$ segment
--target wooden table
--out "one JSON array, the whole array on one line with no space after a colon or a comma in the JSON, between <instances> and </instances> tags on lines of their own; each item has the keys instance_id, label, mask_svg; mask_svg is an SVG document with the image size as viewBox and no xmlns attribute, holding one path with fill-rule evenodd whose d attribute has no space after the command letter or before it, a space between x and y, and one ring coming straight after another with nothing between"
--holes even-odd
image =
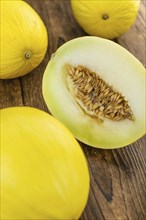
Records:
<instances>
[{"instance_id":1,"label":"wooden table","mask_svg":"<svg viewBox=\"0 0 146 220\"><path fill-rule=\"evenodd\" d=\"M90 194L87 205L80 219L81 220L146 220L146 210L144 194L145 190L144 184L145 178L144 174L145 168L144 158L146 160L145 136L136 142L124 148L113 150L104 150L92 148L80 143L84 151L87 158L90 172L91 182ZM48 112L42 96L42 79L45 68L50 58L51 54L55 52L58 47L67 41L74 38L87 35L79 26L76 22L72 14L69 0L27 0L28 3L39 13L47 28L49 35L49 46L45 58L39 67L27 75L13 80L0 80L1 96L1 108L13 106L30 106L38 108ZM129 50L133 54L146 66L146 28L145 24L146 18L146 5L144 1L141 4L138 16L132 28L125 34L115 41Z\"/></svg>"}]
</instances>

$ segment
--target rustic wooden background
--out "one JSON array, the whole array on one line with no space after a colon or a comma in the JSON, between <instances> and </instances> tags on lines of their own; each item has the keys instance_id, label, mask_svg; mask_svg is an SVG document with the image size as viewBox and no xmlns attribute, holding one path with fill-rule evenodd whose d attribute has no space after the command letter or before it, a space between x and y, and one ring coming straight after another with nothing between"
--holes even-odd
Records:
<instances>
[{"instance_id":1,"label":"rustic wooden background","mask_svg":"<svg viewBox=\"0 0 146 220\"><path fill-rule=\"evenodd\" d=\"M81 220L146 220L145 188L144 181L145 183L145 167L146 151L145 136L133 144L124 148L113 150L107 150L95 149L80 143L80 144L84 151L87 158L90 171L91 181L90 193L87 205L80 219ZM45 58L39 67L27 75L20 78L0 81L1 94L0 107L2 108L14 106L30 106L38 108L48 112L42 96L42 79L44 71L52 53L56 51L57 48L65 42L71 39L82 36L87 35L79 26L76 22L72 14L69 0L26 0L38 13L43 20L47 28L49 36L49 46ZM134 24L128 32L116 40L116 42L128 49L133 54L146 66L146 2L142 0L138 16Z\"/></svg>"}]
</instances>

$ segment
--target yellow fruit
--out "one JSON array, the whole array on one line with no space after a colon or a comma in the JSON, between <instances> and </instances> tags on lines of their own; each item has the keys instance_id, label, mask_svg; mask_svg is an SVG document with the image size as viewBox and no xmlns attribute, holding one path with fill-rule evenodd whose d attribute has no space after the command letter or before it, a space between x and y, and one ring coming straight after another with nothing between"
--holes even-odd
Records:
<instances>
[{"instance_id":1,"label":"yellow fruit","mask_svg":"<svg viewBox=\"0 0 146 220\"><path fill-rule=\"evenodd\" d=\"M135 141L145 134L145 96L146 92L145 79L145 69L141 63L131 54L125 49L119 45L109 40L101 38L88 36L71 40L60 47L49 62L44 74L43 81L43 95L46 103L51 113L63 123L74 135L79 140L91 146L102 148L116 148L125 146Z\"/></svg>"},{"instance_id":2,"label":"yellow fruit","mask_svg":"<svg viewBox=\"0 0 146 220\"><path fill-rule=\"evenodd\" d=\"M4 0L6 1L0 0L1 8L1 29L0 40L1 44L0 67L0 78L5 79L18 77L24 75L28 73L40 64L44 57L46 52L48 41L47 32L43 22L39 16L30 5L23 1L12 1Z\"/></svg>"},{"instance_id":3,"label":"yellow fruit","mask_svg":"<svg viewBox=\"0 0 146 220\"><path fill-rule=\"evenodd\" d=\"M78 219L82 212L87 201L89 189L89 175L86 161L82 151L79 145L70 132L58 121L48 114L37 109L26 107L14 107L12 108L2 109L1 112L1 219L22 219L55 220L64 219L73 220Z\"/></svg>"},{"instance_id":4,"label":"yellow fruit","mask_svg":"<svg viewBox=\"0 0 146 220\"><path fill-rule=\"evenodd\" d=\"M93 0L71 0L71 3L74 15L79 24L88 34L105 38L111 39L115 38L119 36L128 30L134 22L139 8L140 1L138 0Z\"/></svg>"}]
</instances>

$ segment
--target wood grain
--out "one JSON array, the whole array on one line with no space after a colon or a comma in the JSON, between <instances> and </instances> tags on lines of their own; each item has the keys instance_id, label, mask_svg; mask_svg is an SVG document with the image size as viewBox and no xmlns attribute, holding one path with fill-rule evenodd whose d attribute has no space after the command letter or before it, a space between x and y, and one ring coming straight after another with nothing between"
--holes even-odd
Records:
<instances>
[{"instance_id":1,"label":"wood grain","mask_svg":"<svg viewBox=\"0 0 146 220\"><path fill-rule=\"evenodd\" d=\"M87 158L90 172L91 182L90 193L87 205L80 219L81 220L146 220L145 185L145 180L146 138L144 137L134 143L124 148L113 150L104 150L92 148L81 143L80 144ZM51 56L60 45L71 39L82 36L87 35L78 25L74 18L71 10L70 1L66 0L26 0L39 14L46 25L49 37L49 46L44 60L37 68L27 75L13 80L0 80L1 95L0 106L2 108L13 106L30 106L38 108L48 112L48 110L42 96L42 77L47 64ZM141 4L139 13L136 21L129 31L118 39L115 40L132 53L146 66L146 16L146 7L144 1Z\"/></svg>"},{"instance_id":2,"label":"wood grain","mask_svg":"<svg viewBox=\"0 0 146 220\"><path fill-rule=\"evenodd\" d=\"M146 1L141 1L139 12L137 18L135 22L127 33L126 33L117 40L118 43L130 51L146 68Z\"/></svg>"}]
</instances>

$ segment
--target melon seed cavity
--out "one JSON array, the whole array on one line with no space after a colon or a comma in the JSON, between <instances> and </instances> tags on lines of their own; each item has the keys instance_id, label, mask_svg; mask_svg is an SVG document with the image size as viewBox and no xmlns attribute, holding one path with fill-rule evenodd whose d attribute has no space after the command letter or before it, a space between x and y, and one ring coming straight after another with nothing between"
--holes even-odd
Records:
<instances>
[{"instance_id":1,"label":"melon seed cavity","mask_svg":"<svg viewBox=\"0 0 146 220\"><path fill-rule=\"evenodd\" d=\"M87 115L98 120L99 122L103 122L105 119L109 119L115 121L120 121L125 119L134 120L134 117L131 109L129 105L127 99L126 101L123 95L116 91L94 72L83 66L72 67L72 65L70 68L67 76L68 86L71 93L77 103Z\"/></svg>"}]
</instances>

